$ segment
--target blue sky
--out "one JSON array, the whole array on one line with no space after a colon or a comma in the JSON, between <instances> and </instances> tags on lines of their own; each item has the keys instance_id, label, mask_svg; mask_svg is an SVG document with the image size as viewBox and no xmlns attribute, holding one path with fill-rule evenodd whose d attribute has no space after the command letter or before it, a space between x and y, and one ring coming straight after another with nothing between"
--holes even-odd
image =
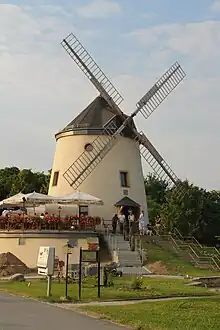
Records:
<instances>
[{"instance_id":1,"label":"blue sky","mask_svg":"<svg viewBox=\"0 0 220 330\"><path fill-rule=\"evenodd\" d=\"M219 129L219 101L220 67L219 63L220 49L220 0L195 0L191 1L157 0L152 1L144 0L79 0L75 1L22 1L0 2L0 103L2 119L0 125L1 153L0 166L16 166L44 170L51 169L55 147L54 134L80 112L98 94L71 61L60 45L61 39L71 32L75 33L123 95L125 99L122 105L123 110L128 113L134 110L136 102L141 98L158 78L177 60L184 68L188 77L146 122L138 115L137 124L146 134L180 178L189 180L208 189L220 189L220 179L219 172L220 156L217 151L220 136ZM145 165L145 173L149 170Z\"/></svg>"}]
</instances>

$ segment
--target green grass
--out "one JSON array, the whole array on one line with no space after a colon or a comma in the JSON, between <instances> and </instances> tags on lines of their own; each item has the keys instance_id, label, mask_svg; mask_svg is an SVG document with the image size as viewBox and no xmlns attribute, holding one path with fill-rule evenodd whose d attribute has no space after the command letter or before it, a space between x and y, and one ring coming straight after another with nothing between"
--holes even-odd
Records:
<instances>
[{"instance_id":1,"label":"green grass","mask_svg":"<svg viewBox=\"0 0 220 330\"><path fill-rule=\"evenodd\" d=\"M215 294L205 288L186 286L186 281L182 280L150 278L143 279L143 286L138 290L132 289L132 283L135 279L124 277L114 280L114 287L101 288L101 300L133 299L138 298L150 298L168 296L190 296L211 295ZM46 282L41 280L42 281L32 281L30 286L28 286L28 282L0 282L0 289L14 294L41 299L45 299L46 291ZM92 301L97 300L97 287L94 287L95 279L90 279L83 282L82 297L82 301ZM55 302L60 301L60 297L65 295L65 283L58 283L54 282L52 285L52 295L49 300ZM69 290L68 294L74 301L78 300L78 284L69 284Z\"/></svg>"},{"instance_id":2,"label":"green grass","mask_svg":"<svg viewBox=\"0 0 220 330\"><path fill-rule=\"evenodd\" d=\"M157 261L162 261L166 267L167 271L166 273L168 274L175 275L184 275L188 274L190 276L207 276L220 275L218 271L196 267L188 261L183 258L173 251L169 250L165 247L161 247L155 244L151 243L145 243L145 247L147 251L147 261L146 266Z\"/></svg>"},{"instance_id":3,"label":"green grass","mask_svg":"<svg viewBox=\"0 0 220 330\"><path fill-rule=\"evenodd\" d=\"M220 327L220 315L219 311L220 297L214 297L210 298L204 298L197 300L190 299L188 300L181 300L161 302L139 303L130 305L110 306L91 306L81 307L79 308L91 313L96 313L102 318L109 319L125 325L128 325L138 330L184 330L218 330Z\"/></svg>"}]
</instances>

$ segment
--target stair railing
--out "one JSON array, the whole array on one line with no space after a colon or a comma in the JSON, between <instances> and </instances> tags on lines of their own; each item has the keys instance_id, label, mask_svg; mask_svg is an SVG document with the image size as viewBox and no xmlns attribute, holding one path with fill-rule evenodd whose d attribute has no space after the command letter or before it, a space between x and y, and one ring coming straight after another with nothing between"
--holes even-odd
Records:
<instances>
[{"instance_id":1,"label":"stair railing","mask_svg":"<svg viewBox=\"0 0 220 330\"><path fill-rule=\"evenodd\" d=\"M180 249L182 249L184 245L185 246L189 249L189 254L193 261L197 263L198 266L198 262L204 260L204 258L211 263L214 264L217 269L220 269L220 260L217 256L217 258L214 258L210 256L203 257L198 255L191 245L191 244L184 243L182 244L178 244L176 239L171 235L170 234L170 238L174 245ZM218 263L217 261L218 259Z\"/></svg>"},{"instance_id":2,"label":"stair railing","mask_svg":"<svg viewBox=\"0 0 220 330\"><path fill-rule=\"evenodd\" d=\"M135 240L135 244L136 252L137 250L141 261L141 262L142 267L147 259L147 252L144 247L143 244L142 240L140 235L136 235Z\"/></svg>"},{"instance_id":3,"label":"stair railing","mask_svg":"<svg viewBox=\"0 0 220 330\"><path fill-rule=\"evenodd\" d=\"M215 247L207 247L200 244L197 239L193 236L184 237L179 231L176 227L174 230L174 234L178 236L181 240L185 241L186 240L191 240L191 244L195 245L196 247L202 255L205 255L208 250L211 251L214 251L214 253L212 253L210 252L210 256L216 258L219 262L220 265L220 258L219 260L220 254L219 250Z\"/></svg>"}]
</instances>

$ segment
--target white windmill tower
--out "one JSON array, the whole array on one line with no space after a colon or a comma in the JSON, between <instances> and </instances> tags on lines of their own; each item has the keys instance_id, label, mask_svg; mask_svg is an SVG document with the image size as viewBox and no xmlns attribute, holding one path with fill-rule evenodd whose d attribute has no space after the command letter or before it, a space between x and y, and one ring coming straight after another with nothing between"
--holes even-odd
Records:
<instances>
[{"instance_id":1,"label":"white windmill tower","mask_svg":"<svg viewBox=\"0 0 220 330\"><path fill-rule=\"evenodd\" d=\"M128 204L135 202L147 212L147 206L141 160L141 156L145 159L159 177L170 184L178 185L180 181L143 132L138 132L134 123L133 118L140 112L146 120L152 113L185 77L185 73L177 62L161 77L136 105L136 110L129 116L125 115L119 107L123 98L76 37L71 33L60 43L63 47L97 89L100 95L95 100L61 131L56 134L56 149L48 194L56 196L67 195L75 190L79 190L101 198L104 202L104 206L100 209L101 215L106 219L111 219L115 209L114 205L121 199Z\"/></svg>"}]
</instances>

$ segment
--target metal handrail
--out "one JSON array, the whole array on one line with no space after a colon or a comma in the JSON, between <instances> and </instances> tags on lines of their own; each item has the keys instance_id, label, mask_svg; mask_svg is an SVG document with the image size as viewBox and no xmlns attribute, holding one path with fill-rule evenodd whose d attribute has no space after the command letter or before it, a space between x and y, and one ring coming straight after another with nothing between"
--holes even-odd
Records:
<instances>
[{"instance_id":1,"label":"metal handrail","mask_svg":"<svg viewBox=\"0 0 220 330\"><path fill-rule=\"evenodd\" d=\"M202 246L194 236L191 236L185 237L181 234L177 228L174 228L174 233L176 232L180 238L184 240L189 239L190 239L196 243L192 243L198 246L200 250L212 250L216 252L216 254L220 256L220 252L214 247L208 247ZM216 258L218 258L217 255ZM219 261L220 263L220 258Z\"/></svg>"},{"instance_id":2,"label":"metal handrail","mask_svg":"<svg viewBox=\"0 0 220 330\"><path fill-rule=\"evenodd\" d=\"M191 255L191 253L189 253L192 258L192 254L197 258L197 259L201 260L201 258L207 258L210 262L211 260L213 264L214 263L217 268L220 269L220 260L219 260L217 256L217 258L219 262L219 265L214 258L210 256L204 257L199 256L190 244L180 244L180 246L172 236L171 234L170 237L173 242L177 247L181 249L181 246L185 245L186 246L187 246L192 253ZM194 257L193 260L195 261Z\"/></svg>"},{"instance_id":3,"label":"metal handrail","mask_svg":"<svg viewBox=\"0 0 220 330\"><path fill-rule=\"evenodd\" d=\"M142 243L141 237L140 235L136 235L135 244L137 252L138 251L140 258L142 266L143 265L145 260L147 259L145 259L146 253L146 251L143 246L143 241Z\"/></svg>"}]
</instances>

